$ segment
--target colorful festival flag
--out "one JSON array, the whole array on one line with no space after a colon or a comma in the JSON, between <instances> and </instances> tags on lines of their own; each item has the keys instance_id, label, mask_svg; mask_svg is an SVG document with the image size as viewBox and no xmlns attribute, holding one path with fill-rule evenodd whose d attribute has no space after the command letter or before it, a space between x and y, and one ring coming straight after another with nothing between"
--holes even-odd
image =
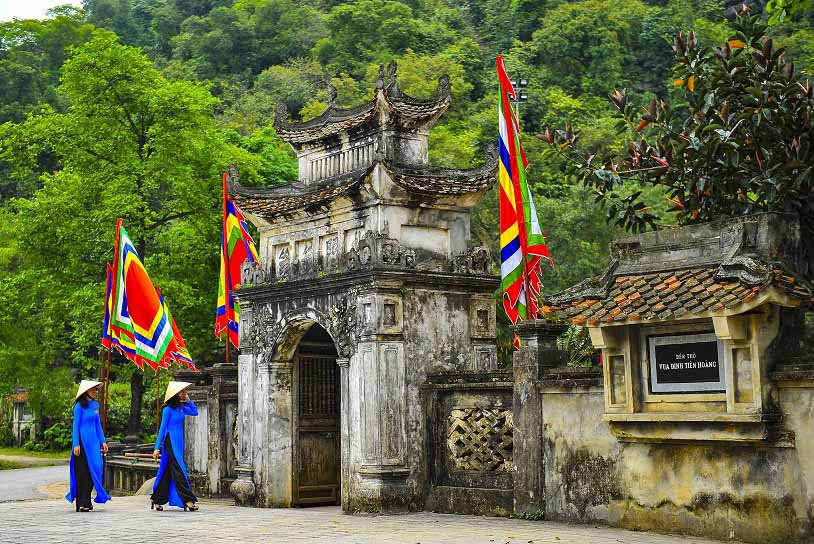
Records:
<instances>
[{"instance_id":1,"label":"colorful festival flag","mask_svg":"<svg viewBox=\"0 0 814 544\"><path fill-rule=\"evenodd\" d=\"M240 270L242 265L247 259L255 265L259 263L259 258L252 238L248 231L244 216L227 195L227 172L223 176L223 223L220 278L219 284L215 326L215 334L220 338L224 330L228 329L228 338L235 347L239 349L239 306L233 297L232 291L240 286L241 277Z\"/></svg>"},{"instance_id":2,"label":"colorful festival flag","mask_svg":"<svg viewBox=\"0 0 814 544\"><path fill-rule=\"evenodd\" d=\"M173 337L164 359L167 367L170 362L176 362L179 366L183 365L192 371L199 372L194 362L177 325L170 311L162 294L159 286L156 290L165 313L169 318L171 325Z\"/></svg>"},{"instance_id":3,"label":"colorful festival flag","mask_svg":"<svg viewBox=\"0 0 814 544\"><path fill-rule=\"evenodd\" d=\"M119 219L117 223L117 234L116 257L114 262L111 299L113 303L111 308L110 335L117 342L122 353L140 368L146 363L154 370L164 365L164 358L173 336L171 324L159 297L133 244Z\"/></svg>"},{"instance_id":4,"label":"colorful festival flag","mask_svg":"<svg viewBox=\"0 0 814 544\"><path fill-rule=\"evenodd\" d=\"M500 221L501 285L504 310L513 324L521 320L536 317L540 309L539 300L541 284L541 262L545 257L553 266L538 219L531 191L527 182L526 171L528 163L521 144L519 125L509 99L515 95L515 91L506 71L502 56L497 56L497 70L500 87L500 98L498 106L499 138L499 166L498 170ZM519 348L519 341L515 335L515 346Z\"/></svg>"}]
</instances>

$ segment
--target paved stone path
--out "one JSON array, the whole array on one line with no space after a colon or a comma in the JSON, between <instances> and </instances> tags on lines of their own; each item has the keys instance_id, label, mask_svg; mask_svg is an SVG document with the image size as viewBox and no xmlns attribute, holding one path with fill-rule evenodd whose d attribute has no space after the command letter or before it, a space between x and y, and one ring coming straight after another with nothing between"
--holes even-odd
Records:
<instances>
[{"instance_id":1,"label":"paved stone path","mask_svg":"<svg viewBox=\"0 0 814 544\"><path fill-rule=\"evenodd\" d=\"M709 544L714 541L685 537L632 532L587 525L574 525L493 518L425 513L393 516L344 516L337 507L298 509L273 509L237 508L224 501L203 501L199 512L190 513L174 508L161 512L150 511L147 496L119 497L87 514L74 512L73 506L64 501L37 501L0 504L0 542L25 544L90 542L98 537L120 544L153 542L224 543L291 543L462 544Z\"/></svg>"},{"instance_id":2,"label":"paved stone path","mask_svg":"<svg viewBox=\"0 0 814 544\"><path fill-rule=\"evenodd\" d=\"M60 482L65 482L65 488L69 477L69 468L63 464L57 466L37 467L7 470L0 471L0 502L39 499L45 499L50 497L47 491L41 491L41 488ZM0 533L0 542L4 542L3 537Z\"/></svg>"}]
</instances>

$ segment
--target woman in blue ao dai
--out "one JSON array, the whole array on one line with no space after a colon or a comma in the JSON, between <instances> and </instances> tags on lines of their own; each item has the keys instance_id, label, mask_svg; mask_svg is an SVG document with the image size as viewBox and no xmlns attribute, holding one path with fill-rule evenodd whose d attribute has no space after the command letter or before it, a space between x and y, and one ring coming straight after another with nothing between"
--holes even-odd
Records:
<instances>
[{"instance_id":1,"label":"woman in blue ao dai","mask_svg":"<svg viewBox=\"0 0 814 544\"><path fill-rule=\"evenodd\" d=\"M106 503L111 498L103 486L103 463L102 454L107 453L108 448L101 425L99 403L95 400L100 382L83 380L80 385L76 396L73 417L72 445L73 449L70 461L70 484L66 499L70 502L75 502L77 512L87 512L93 509L91 501L91 491L94 487L96 491L95 503Z\"/></svg>"},{"instance_id":2,"label":"woman in blue ao dai","mask_svg":"<svg viewBox=\"0 0 814 544\"><path fill-rule=\"evenodd\" d=\"M151 507L161 511L165 503L182 508L186 511L196 511L200 508L196 505L197 499L193 493L184 460L184 421L186 416L198 416L197 407L189 398L185 390L191 383L173 381L167 385L161 423L155 444L153 457L161 459L151 498Z\"/></svg>"}]
</instances>

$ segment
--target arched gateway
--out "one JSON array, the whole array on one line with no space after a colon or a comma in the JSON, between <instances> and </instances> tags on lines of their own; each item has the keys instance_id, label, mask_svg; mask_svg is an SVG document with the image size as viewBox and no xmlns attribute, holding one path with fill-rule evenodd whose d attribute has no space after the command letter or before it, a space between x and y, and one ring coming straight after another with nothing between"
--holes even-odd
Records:
<instances>
[{"instance_id":1,"label":"arched gateway","mask_svg":"<svg viewBox=\"0 0 814 544\"><path fill-rule=\"evenodd\" d=\"M302 123L290 123L281 107L275 123L278 134L295 148L299 161L299 182L267 189L243 188L233 171L229 185L229 193L259 232L260 267L244 266L243 287L236 294L241 306L241 347L238 364L237 479L230 488L239 502L263 507L339 503L348 511L422 509L429 485L428 432L421 386L429 372L490 369L496 365L494 292L498 281L490 273L490 258L486 249L470 247L470 211L496 179L496 160L491 156L483 167L466 171L428 167L428 133L452 101L447 76L440 78L436 93L429 101L407 97L397 86L395 63L381 73L371 101L352 109L339 109L331 102L321 117Z\"/></svg>"}]
</instances>

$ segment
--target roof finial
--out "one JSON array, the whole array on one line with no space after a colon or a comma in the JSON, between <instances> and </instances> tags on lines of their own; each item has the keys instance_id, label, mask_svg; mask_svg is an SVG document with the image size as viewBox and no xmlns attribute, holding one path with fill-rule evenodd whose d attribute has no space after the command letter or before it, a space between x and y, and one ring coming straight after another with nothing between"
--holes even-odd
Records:
<instances>
[{"instance_id":1,"label":"roof finial","mask_svg":"<svg viewBox=\"0 0 814 544\"><path fill-rule=\"evenodd\" d=\"M386 75L387 79L389 79L389 83L386 90L389 96L393 97L397 97L401 96L401 92L398 87L397 78L397 61L394 59L388 63Z\"/></svg>"},{"instance_id":2,"label":"roof finial","mask_svg":"<svg viewBox=\"0 0 814 544\"><path fill-rule=\"evenodd\" d=\"M235 187L239 184L239 170L236 164L230 163L227 168L227 183L228 191L234 191Z\"/></svg>"},{"instance_id":3,"label":"roof finial","mask_svg":"<svg viewBox=\"0 0 814 544\"><path fill-rule=\"evenodd\" d=\"M275 130L285 126L287 123L287 119L288 111L285 102L278 102L275 113L274 124Z\"/></svg>"},{"instance_id":4,"label":"roof finial","mask_svg":"<svg viewBox=\"0 0 814 544\"><path fill-rule=\"evenodd\" d=\"M384 65L382 62L379 66L378 76L376 82L376 89L383 89L384 87L385 74L384 69Z\"/></svg>"},{"instance_id":5,"label":"roof finial","mask_svg":"<svg viewBox=\"0 0 814 544\"><path fill-rule=\"evenodd\" d=\"M445 74L439 78L435 93L436 98L442 98L451 95L451 88L449 75Z\"/></svg>"},{"instance_id":6,"label":"roof finial","mask_svg":"<svg viewBox=\"0 0 814 544\"><path fill-rule=\"evenodd\" d=\"M337 96L337 90L335 86L330 82L327 83L328 101L328 105L331 109L334 107Z\"/></svg>"}]
</instances>

